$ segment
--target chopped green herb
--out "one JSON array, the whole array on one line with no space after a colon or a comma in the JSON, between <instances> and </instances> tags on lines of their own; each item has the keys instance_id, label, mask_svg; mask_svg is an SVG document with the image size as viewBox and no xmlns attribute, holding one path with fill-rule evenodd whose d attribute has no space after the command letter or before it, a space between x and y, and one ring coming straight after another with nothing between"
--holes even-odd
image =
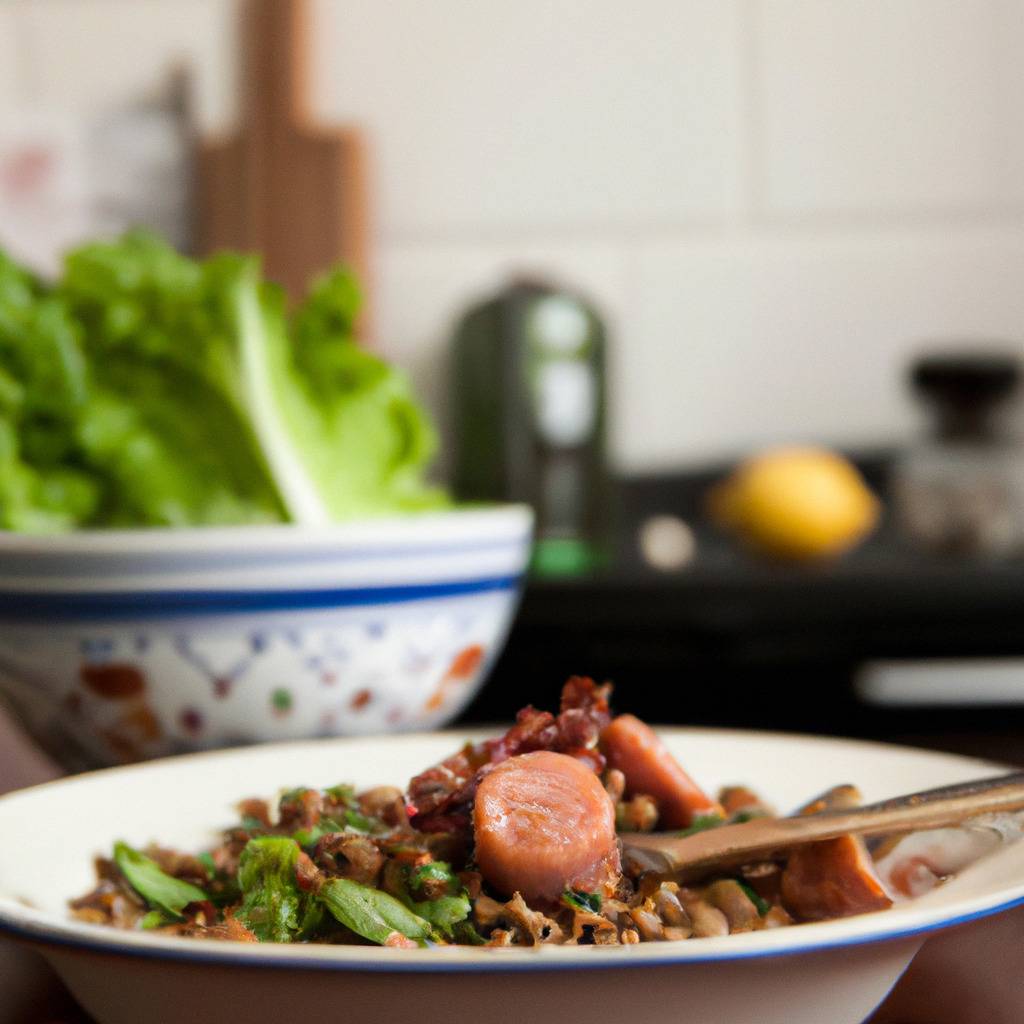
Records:
<instances>
[{"instance_id":1,"label":"chopped green herb","mask_svg":"<svg viewBox=\"0 0 1024 1024\"><path fill-rule=\"evenodd\" d=\"M379 829L379 824L375 819L365 816L357 811L348 808L345 812L345 817L346 825L349 830L369 834Z\"/></svg>"},{"instance_id":2,"label":"chopped green herb","mask_svg":"<svg viewBox=\"0 0 1024 1024\"><path fill-rule=\"evenodd\" d=\"M227 874L219 870L211 854L205 851L197 855L197 859L202 863L207 872L208 880L207 898L215 907L220 908L237 902L241 895L236 876Z\"/></svg>"},{"instance_id":3,"label":"chopped green herb","mask_svg":"<svg viewBox=\"0 0 1024 1024\"><path fill-rule=\"evenodd\" d=\"M742 824L760 818L765 817L766 813L762 810L748 809L744 809L735 813L729 820L729 824Z\"/></svg>"},{"instance_id":4,"label":"chopped green herb","mask_svg":"<svg viewBox=\"0 0 1024 1024\"><path fill-rule=\"evenodd\" d=\"M266 825L259 819L250 815L244 815L241 820L240 827L244 830L251 833L262 833L266 832Z\"/></svg>"},{"instance_id":5,"label":"chopped green herb","mask_svg":"<svg viewBox=\"0 0 1024 1024\"><path fill-rule=\"evenodd\" d=\"M350 784L340 784L324 790L324 795L332 801L343 805L349 808L354 808L356 805L356 794L355 787Z\"/></svg>"},{"instance_id":6,"label":"chopped green herb","mask_svg":"<svg viewBox=\"0 0 1024 1024\"><path fill-rule=\"evenodd\" d=\"M478 946L486 944L486 940L477 930L471 922L466 919L455 924L452 931L452 938L458 943Z\"/></svg>"},{"instance_id":7,"label":"chopped green herb","mask_svg":"<svg viewBox=\"0 0 1024 1024\"><path fill-rule=\"evenodd\" d=\"M724 824L724 819L715 814L696 816L689 827L674 834L678 837L686 837L709 829L718 827Z\"/></svg>"},{"instance_id":8,"label":"chopped green herb","mask_svg":"<svg viewBox=\"0 0 1024 1024\"><path fill-rule=\"evenodd\" d=\"M322 836L333 833L346 832L353 832L365 835L369 835L382 831L381 823L376 819L365 816L355 811L345 809L343 821L328 817L322 817L316 825L309 829L300 829L293 833L291 838L304 848L312 847Z\"/></svg>"},{"instance_id":9,"label":"chopped green herb","mask_svg":"<svg viewBox=\"0 0 1024 1024\"><path fill-rule=\"evenodd\" d=\"M194 885L164 873L153 860L122 842L117 842L114 849L114 860L129 883L146 901L152 908L162 911L176 919L181 919L184 908L190 903L207 900L206 892Z\"/></svg>"},{"instance_id":10,"label":"chopped green herb","mask_svg":"<svg viewBox=\"0 0 1024 1024\"><path fill-rule=\"evenodd\" d=\"M454 926L468 918L471 911L471 905L467 894L463 893L458 895L444 895L432 900L419 901L408 904L409 908L420 917L430 922L439 932L450 938Z\"/></svg>"},{"instance_id":11,"label":"chopped green herb","mask_svg":"<svg viewBox=\"0 0 1024 1024\"><path fill-rule=\"evenodd\" d=\"M307 899L305 908L298 931L293 941L308 941L322 928L325 914L324 906L320 903L313 899Z\"/></svg>"},{"instance_id":12,"label":"chopped green herb","mask_svg":"<svg viewBox=\"0 0 1024 1024\"><path fill-rule=\"evenodd\" d=\"M322 817L318 823L310 829L300 829L293 833L291 838L304 848L312 847L319 839L328 834L347 831L345 825L330 817Z\"/></svg>"},{"instance_id":13,"label":"chopped green herb","mask_svg":"<svg viewBox=\"0 0 1024 1024\"><path fill-rule=\"evenodd\" d=\"M319 898L338 921L360 936L382 945L396 932L422 945L432 932L430 923L419 916L398 900L384 892L348 879L337 878L326 882L319 891Z\"/></svg>"},{"instance_id":14,"label":"chopped green herb","mask_svg":"<svg viewBox=\"0 0 1024 1024\"><path fill-rule=\"evenodd\" d=\"M279 806L291 802L298 802L302 800L304 794L311 791L311 787L305 786L298 786L283 792L279 798Z\"/></svg>"},{"instance_id":15,"label":"chopped green herb","mask_svg":"<svg viewBox=\"0 0 1024 1024\"><path fill-rule=\"evenodd\" d=\"M295 871L300 852L299 846L291 838L274 836L251 839L243 851L239 862L238 879L244 902L235 916L263 942L290 942L300 929L307 898L298 888Z\"/></svg>"},{"instance_id":16,"label":"chopped green herb","mask_svg":"<svg viewBox=\"0 0 1024 1024\"><path fill-rule=\"evenodd\" d=\"M434 861L406 870L402 885L398 888L398 896L405 905L417 915L430 923L444 936L451 938L454 926L468 918L471 908L469 897L463 885L447 863L440 861ZM416 899L424 894L423 887L427 881L442 882L445 888L441 894L432 898Z\"/></svg>"},{"instance_id":17,"label":"chopped green herb","mask_svg":"<svg viewBox=\"0 0 1024 1024\"><path fill-rule=\"evenodd\" d=\"M601 911L603 901L600 893L566 889L562 894L561 901L571 909L597 914Z\"/></svg>"},{"instance_id":18,"label":"chopped green herb","mask_svg":"<svg viewBox=\"0 0 1024 1024\"><path fill-rule=\"evenodd\" d=\"M177 918L171 918L160 910L152 910L145 915L139 922L139 927L144 930L151 930L172 923Z\"/></svg>"},{"instance_id":19,"label":"chopped green herb","mask_svg":"<svg viewBox=\"0 0 1024 1024\"><path fill-rule=\"evenodd\" d=\"M747 883L740 879L736 879L739 886L754 905L759 915L763 917L771 910L771 904L762 897Z\"/></svg>"},{"instance_id":20,"label":"chopped green herb","mask_svg":"<svg viewBox=\"0 0 1024 1024\"><path fill-rule=\"evenodd\" d=\"M241 891L236 877L223 876L211 882L208 900L217 908L233 905L241 898Z\"/></svg>"},{"instance_id":21,"label":"chopped green herb","mask_svg":"<svg viewBox=\"0 0 1024 1024\"><path fill-rule=\"evenodd\" d=\"M447 863L442 861L431 861L413 868L409 871L409 887L413 893L418 892L427 881L443 882L448 888L448 892L454 894L462 885Z\"/></svg>"}]
</instances>

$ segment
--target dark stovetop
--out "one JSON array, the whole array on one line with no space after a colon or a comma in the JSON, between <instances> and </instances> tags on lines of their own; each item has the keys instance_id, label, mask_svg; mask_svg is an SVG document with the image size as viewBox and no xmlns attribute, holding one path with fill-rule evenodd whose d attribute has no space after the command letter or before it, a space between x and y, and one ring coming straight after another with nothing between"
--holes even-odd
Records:
<instances>
[{"instance_id":1,"label":"dark stovetop","mask_svg":"<svg viewBox=\"0 0 1024 1024\"><path fill-rule=\"evenodd\" d=\"M656 721L820 732L918 742L1017 760L1024 759L1024 708L885 709L861 702L852 683L864 662L879 659L1024 657L1024 560L942 559L914 552L886 525L858 551L833 565L780 568L756 561L711 532L698 526L698 559L687 568L667 575L645 568L634 544L637 525L649 514L671 510L696 523L701 478L690 477L672 487L660 478L623 482L619 493L616 541L608 568L575 578L530 580L510 639L487 684L464 718L472 722L508 720L526 700L543 707L556 704L559 685L573 672L616 681L616 706Z\"/></svg>"}]
</instances>

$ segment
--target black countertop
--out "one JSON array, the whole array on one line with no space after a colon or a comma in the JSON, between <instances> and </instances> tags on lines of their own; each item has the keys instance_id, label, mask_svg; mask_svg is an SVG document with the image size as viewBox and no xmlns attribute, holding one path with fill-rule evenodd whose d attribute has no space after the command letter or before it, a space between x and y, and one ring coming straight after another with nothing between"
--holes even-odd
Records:
<instances>
[{"instance_id":1,"label":"black countertop","mask_svg":"<svg viewBox=\"0 0 1024 1024\"><path fill-rule=\"evenodd\" d=\"M555 705L560 684L574 672L615 681L617 705L654 721L821 732L936 744L935 737L949 737L948 748L1024 759L1024 560L932 557L913 550L886 524L860 549L840 561L814 566L779 566L756 560L706 528L697 526L698 556L686 569L662 574L643 566L634 540L638 524L650 513L671 511L697 522L700 480L689 479L674 490L648 480L631 483L620 498L616 538L608 568L575 578L532 578L506 647L487 685L464 717L472 722L508 720L527 699L540 707ZM864 663L878 660L1015 657L1021 657L1022 705L978 708L880 708L860 700L853 682Z\"/></svg>"}]
</instances>

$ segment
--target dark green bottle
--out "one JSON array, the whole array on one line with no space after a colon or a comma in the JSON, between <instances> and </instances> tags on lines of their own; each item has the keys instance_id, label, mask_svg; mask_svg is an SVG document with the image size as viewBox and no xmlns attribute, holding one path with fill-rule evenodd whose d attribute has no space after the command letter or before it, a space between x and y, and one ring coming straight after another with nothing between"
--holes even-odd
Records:
<instances>
[{"instance_id":1,"label":"dark green bottle","mask_svg":"<svg viewBox=\"0 0 1024 1024\"><path fill-rule=\"evenodd\" d=\"M457 326L454 342L452 388L455 436L454 488L462 500L526 501L537 513L537 541L533 568L541 574L581 573L602 562L607 526L607 494L605 452L605 329L594 309L579 296L535 281L518 281L469 311Z\"/></svg>"}]
</instances>

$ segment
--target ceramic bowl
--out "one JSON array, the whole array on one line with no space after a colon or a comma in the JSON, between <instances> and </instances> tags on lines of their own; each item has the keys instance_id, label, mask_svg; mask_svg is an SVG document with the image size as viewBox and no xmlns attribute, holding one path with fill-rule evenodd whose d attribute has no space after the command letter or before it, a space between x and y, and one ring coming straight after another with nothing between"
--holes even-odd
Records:
<instances>
[{"instance_id":1,"label":"ceramic bowl","mask_svg":"<svg viewBox=\"0 0 1024 1024\"><path fill-rule=\"evenodd\" d=\"M232 820L237 799L299 785L399 783L458 747L464 735L443 734L311 742L225 751L98 772L0 797L0 930L40 950L99 1024L178 1024L182 1021L252 1024L343 1019L369 1024L438 1024L471 1019L503 1024L554 1019L569 1024L622 1020L642 1024L678 1019L713 1024L857 1024L881 1001L929 934L1024 902L1024 843L1008 846L920 899L878 914L726 937L614 947L384 949L380 947L257 945L192 940L108 929L69 919L65 901L92 888L92 855L108 851L115 839L198 848L213 841L218 827ZM698 779L710 787L746 779L785 809L832 782L856 781L870 800L1000 771L997 765L946 755L849 741L705 730L664 730L669 746Z\"/></svg>"},{"instance_id":2,"label":"ceramic bowl","mask_svg":"<svg viewBox=\"0 0 1024 1024\"><path fill-rule=\"evenodd\" d=\"M308 531L289 526L90 532L43 538L0 533L0 695L43 746L70 768L93 767L227 745L297 738L435 728L452 720L476 692L507 635L530 550L532 512L522 505L352 523Z\"/></svg>"}]
</instances>

